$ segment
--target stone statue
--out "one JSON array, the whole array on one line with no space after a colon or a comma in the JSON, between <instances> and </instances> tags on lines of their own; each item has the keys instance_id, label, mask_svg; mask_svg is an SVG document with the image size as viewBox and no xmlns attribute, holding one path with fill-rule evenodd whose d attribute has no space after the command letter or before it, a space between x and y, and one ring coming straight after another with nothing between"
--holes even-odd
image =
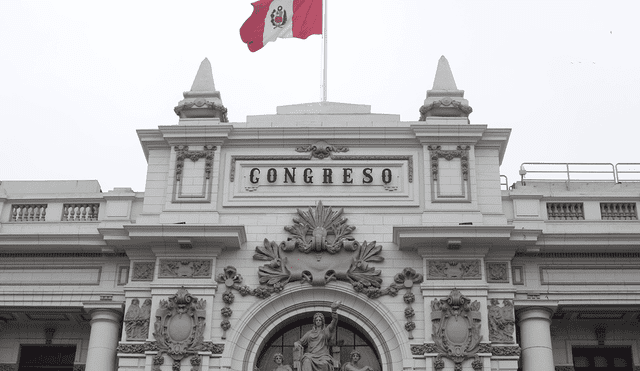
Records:
<instances>
[{"instance_id":1,"label":"stone statue","mask_svg":"<svg viewBox=\"0 0 640 371\"><path fill-rule=\"evenodd\" d=\"M359 365L359 360L361 359L361 355L360 354L357 350L353 350L350 354L349 358L351 362L347 362L342 368L341 371L374 371L373 367L367 366L363 366Z\"/></svg>"},{"instance_id":2,"label":"stone statue","mask_svg":"<svg viewBox=\"0 0 640 371\"><path fill-rule=\"evenodd\" d=\"M281 353L276 353L273 358L273 361L276 363L277 367L272 371L292 371L292 370L291 366L287 365L283 365L284 357Z\"/></svg>"},{"instance_id":3,"label":"stone statue","mask_svg":"<svg viewBox=\"0 0 640 371\"><path fill-rule=\"evenodd\" d=\"M125 314L124 321L127 340L137 339L137 321L140 314L141 309L139 305L139 299L133 298L131 303Z\"/></svg>"},{"instance_id":4,"label":"stone statue","mask_svg":"<svg viewBox=\"0 0 640 371\"><path fill-rule=\"evenodd\" d=\"M337 309L341 306L341 301L336 301L331 306L332 314L332 320L330 324L326 325L323 313L315 313L313 317L313 328L309 331L298 341L294 343L294 354L304 352L300 359L300 369L297 371L333 371L336 366L330 352L329 342L334 337L338 321ZM294 355L294 362L296 358Z\"/></svg>"},{"instance_id":5,"label":"stone statue","mask_svg":"<svg viewBox=\"0 0 640 371\"><path fill-rule=\"evenodd\" d=\"M133 298L131 303L124 317L125 329L127 340L146 340L149 330L151 306L151 299L146 299L142 307L139 306L139 299Z\"/></svg>"}]
</instances>

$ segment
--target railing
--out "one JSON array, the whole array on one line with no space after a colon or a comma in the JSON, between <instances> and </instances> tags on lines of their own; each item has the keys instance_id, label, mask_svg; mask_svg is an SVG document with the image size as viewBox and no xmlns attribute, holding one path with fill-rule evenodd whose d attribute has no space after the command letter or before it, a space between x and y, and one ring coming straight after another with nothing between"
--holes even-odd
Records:
<instances>
[{"instance_id":1,"label":"railing","mask_svg":"<svg viewBox=\"0 0 640 371\"><path fill-rule=\"evenodd\" d=\"M45 221L47 204L12 204L11 220L15 222L30 222Z\"/></svg>"},{"instance_id":2,"label":"railing","mask_svg":"<svg viewBox=\"0 0 640 371\"><path fill-rule=\"evenodd\" d=\"M602 220L638 220L637 213L636 204L635 202L619 203L621 202L612 203L600 203L601 217Z\"/></svg>"},{"instance_id":3,"label":"railing","mask_svg":"<svg viewBox=\"0 0 640 371\"><path fill-rule=\"evenodd\" d=\"M615 182L640 181L640 163L619 163L615 165L608 163L554 163L528 162L521 165L519 173L523 184L528 180L533 181L539 180L550 181L556 180L569 182L574 181L607 182Z\"/></svg>"},{"instance_id":4,"label":"railing","mask_svg":"<svg viewBox=\"0 0 640 371\"><path fill-rule=\"evenodd\" d=\"M63 210L62 221L97 221L98 219L99 203L92 203L90 204L63 204Z\"/></svg>"},{"instance_id":5,"label":"railing","mask_svg":"<svg viewBox=\"0 0 640 371\"><path fill-rule=\"evenodd\" d=\"M548 217L549 220L585 220L583 203L568 202L552 203L548 202L546 205Z\"/></svg>"},{"instance_id":6,"label":"railing","mask_svg":"<svg viewBox=\"0 0 640 371\"><path fill-rule=\"evenodd\" d=\"M509 188L508 179L506 175L500 175L500 186L502 190L508 190Z\"/></svg>"}]
</instances>

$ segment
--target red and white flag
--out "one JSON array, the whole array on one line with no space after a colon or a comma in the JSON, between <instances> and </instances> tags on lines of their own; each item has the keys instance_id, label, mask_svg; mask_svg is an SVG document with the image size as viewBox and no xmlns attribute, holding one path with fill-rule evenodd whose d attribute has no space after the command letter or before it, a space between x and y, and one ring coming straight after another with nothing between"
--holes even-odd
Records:
<instances>
[{"instance_id":1,"label":"red and white flag","mask_svg":"<svg viewBox=\"0 0 640 371\"><path fill-rule=\"evenodd\" d=\"M254 52L260 49L270 41L274 41L278 38L297 38L304 39L314 34L322 34L322 0L262 0L252 3L254 11L240 29L241 40L248 45L250 51Z\"/></svg>"}]
</instances>

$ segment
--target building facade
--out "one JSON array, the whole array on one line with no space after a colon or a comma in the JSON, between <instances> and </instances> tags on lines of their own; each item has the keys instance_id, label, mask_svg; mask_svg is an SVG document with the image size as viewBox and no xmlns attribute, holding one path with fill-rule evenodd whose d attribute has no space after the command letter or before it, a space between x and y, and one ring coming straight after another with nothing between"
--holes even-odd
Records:
<instances>
[{"instance_id":1,"label":"building facade","mask_svg":"<svg viewBox=\"0 0 640 371\"><path fill-rule=\"evenodd\" d=\"M470 123L471 109L443 56L417 122L401 122L398 115L372 114L369 106L326 102L277 107L276 115L249 116L244 123L229 123L207 59L201 65L192 87L174 109L179 118L177 125L137 130L149 166L144 193L121 187L103 193L97 181L4 181L0 182L0 370L180 371L288 369L273 362L277 353L293 370L302 371L309 352L333 370L369 367L376 371L419 370L550 370L639 369L640 231L636 208L640 186L628 164L592 174L598 180L576 180L567 164L567 179L533 179L537 164L521 168L522 179L508 188L499 171L511 130ZM326 321L322 350L311 345L316 312ZM360 354L359 364L350 364L353 350Z\"/></svg>"}]
</instances>

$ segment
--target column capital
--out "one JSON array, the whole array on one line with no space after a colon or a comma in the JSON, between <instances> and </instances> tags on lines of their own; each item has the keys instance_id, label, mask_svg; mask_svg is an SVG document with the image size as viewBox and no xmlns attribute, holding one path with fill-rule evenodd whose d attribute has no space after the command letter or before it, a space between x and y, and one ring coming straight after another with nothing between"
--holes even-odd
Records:
<instances>
[{"instance_id":1,"label":"column capital","mask_svg":"<svg viewBox=\"0 0 640 371\"><path fill-rule=\"evenodd\" d=\"M550 300L538 301L536 300L535 304L529 301L525 304L521 301L515 301L514 306L516 310L516 315L520 323L521 322L531 319L538 319L545 320L550 322L553 315L558 305L557 301L548 301Z\"/></svg>"},{"instance_id":2,"label":"column capital","mask_svg":"<svg viewBox=\"0 0 640 371\"><path fill-rule=\"evenodd\" d=\"M124 304L119 302L92 301L90 302L83 302L83 306L86 311L91 315L91 324L98 321L109 321L121 324L123 316L123 308Z\"/></svg>"}]
</instances>

